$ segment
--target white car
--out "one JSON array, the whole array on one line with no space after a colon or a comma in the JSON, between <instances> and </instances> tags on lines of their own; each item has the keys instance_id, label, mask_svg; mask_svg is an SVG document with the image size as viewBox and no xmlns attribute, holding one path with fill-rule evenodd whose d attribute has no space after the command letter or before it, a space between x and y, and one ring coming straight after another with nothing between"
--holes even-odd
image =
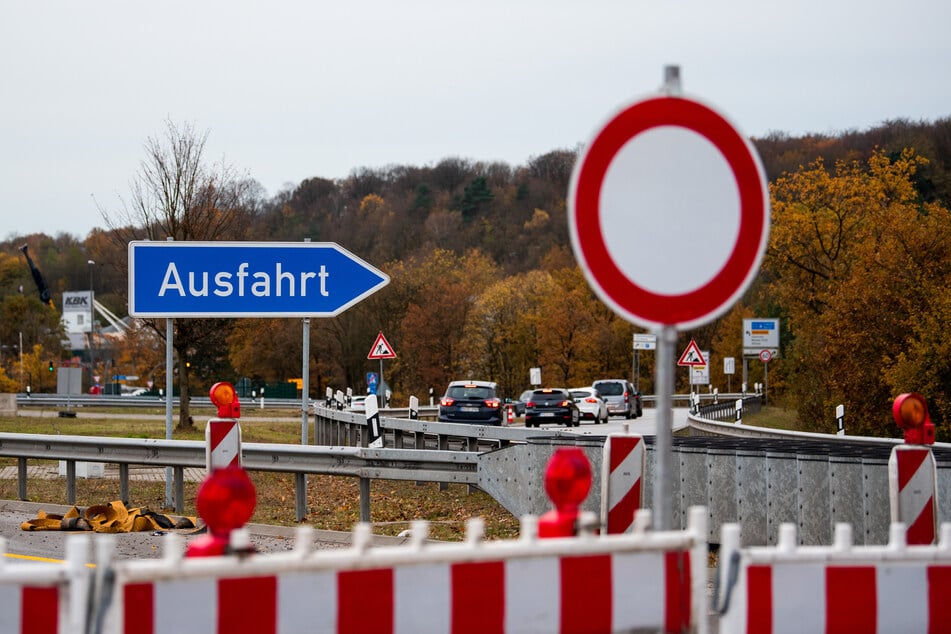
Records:
<instances>
[{"instance_id":1,"label":"white car","mask_svg":"<svg viewBox=\"0 0 951 634\"><path fill-rule=\"evenodd\" d=\"M606 402L596 389L589 387L578 387L569 390L571 396L577 405L582 419L586 419L593 420L595 424L604 423L608 423L609 415Z\"/></svg>"},{"instance_id":2,"label":"white car","mask_svg":"<svg viewBox=\"0 0 951 634\"><path fill-rule=\"evenodd\" d=\"M350 411L353 411L362 413L366 413L366 403L365 403L367 396L353 396L351 400L350 405L346 408Z\"/></svg>"}]
</instances>

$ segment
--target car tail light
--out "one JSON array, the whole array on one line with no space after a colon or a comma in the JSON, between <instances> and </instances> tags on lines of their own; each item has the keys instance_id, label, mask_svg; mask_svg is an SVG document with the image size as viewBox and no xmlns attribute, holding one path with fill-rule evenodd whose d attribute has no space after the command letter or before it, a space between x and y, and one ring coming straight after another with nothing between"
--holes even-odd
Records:
<instances>
[{"instance_id":1,"label":"car tail light","mask_svg":"<svg viewBox=\"0 0 951 634\"><path fill-rule=\"evenodd\" d=\"M597 401L598 400L593 397L588 397L583 400L587 403L596 403Z\"/></svg>"},{"instance_id":2,"label":"car tail light","mask_svg":"<svg viewBox=\"0 0 951 634\"><path fill-rule=\"evenodd\" d=\"M535 402L531 401L527 401L526 403L526 407L529 407L534 408L535 406Z\"/></svg>"},{"instance_id":3,"label":"car tail light","mask_svg":"<svg viewBox=\"0 0 951 634\"><path fill-rule=\"evenodd\" d=\"M452 405L454 403L454 399L450 397L444 397L440 399L440 405L444 407L448 407Z\"/></svg>"},{"instance_id":4,"label":"car tail light","mask_svg":"<svg viewBox=\"0 0 951 634\"><path fill-rule=\"evenodd\" d=\"M563 400L559 405L562 407L570 407L571 401L567 400Z\"/></svg>"},{"instance_id":5,"label":"car tail light","mask_svg":"<svg viewBox=\"0 0 951 634\"><path fill-rule=\"evenodd\" d=\"M501 403L500 399L496 398L491 398L484 401L485 405L490 408L501 408Z\"/></svg>"}]
</instances>

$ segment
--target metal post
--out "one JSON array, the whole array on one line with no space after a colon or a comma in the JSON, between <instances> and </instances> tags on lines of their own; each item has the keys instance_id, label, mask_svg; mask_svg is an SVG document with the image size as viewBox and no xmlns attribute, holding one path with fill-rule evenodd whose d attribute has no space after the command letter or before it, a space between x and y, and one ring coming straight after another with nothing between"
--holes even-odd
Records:
<instances>
[{"instance_id":1,"label":"metal post","mask_svg":"<svg viewBox=\"0 0 951 634\"><path fill-rule=\"evenodd\" d=\"M377 393L381 404L381 408L387 407L385 390L384 386L383 365L383 361L382 357L379 361L380 367L380 375Z\"/></svg>"},{"instance_id":2,"label":"metal post","mask_svg":"<svg viewBox=\"0 0 951 634\"><path fill-rule=\"evenodd\" d=\"M307 445L309 438L309 362L310 346L309 342L310 334L310 318L303 318L302 364L302 424L301 431L302 445Z\"/></svg>"},{"instance_id":3,"label":"metal post","mask_svg":"<svg viewBox=\"0 0 951 634\"><path fill-rule=\"evenodd\" d=\"M18 457L17 461L18 471L18 500L27 501L27 459L23 457Z\"/></svg>"},{"instance_id":4,"label":"metal post","mask_svg":"<svg viewBox=\"0 0 951 634\"><path fill-rule=\"evenodd\" d=\"M120 499L124 504L128 505L130 501L129 472L129 463L119 463L119 470Z\"/></svg>"},{"instance_id":5,"label":"metal post","mask_svg":"<svg viewBox=\"0 0 951 634\"><path fill-rule=\"evenodd\" d=\"M675 353L674 349L677 339L677 332L674 326L663 326L657 330L656 383L657 407L654 454L653 508L654 528L658 530L670 530L673 524L671 498L672 484L671 466L672 460L672 396L674 389Z\"/></svg>"},{"instance_id":6,"label":"metal post","mask_svg":"<svg viewBox=\"0 0 951 634\"><path fill-rule=\"evenodd\" d=\"M360 507L360 521L369 523L371 521L370 504L370 479L363 477L359 477Z\"/></svg>"},{"instance_id":7,"label":"metal post","mask_svg":"<svg viewBox=\"0 0 951 634\"><path fill-rule=\"evenodd\" d=\"M301 441L302 445L307 445L309 438L309 391L310 319L304 317L303 322L302 360L302 412ZM303 473L296 473L295 478L295 513L297 522L303 521L307 512L307 475ZM316 442L316 419L315 421L315 444Z\"/></svg>"},{"instance_id":8,"label":"metal post","mask_svg":"<svg viewBox=\"0 0 951 634\"><path fill-rule=\"evenodd\" d=\"M173 319L169 318L166 321L166 425L165 436L167 440L172 439L172 407L173 385L173 371L174 367L173 354L173 329L174 331ZM166 467L165 480L165 507L170 509L173 505L172 488L172 467Z\"/></svg>"},{"instance_id":9,"label":"metal post","mask_svg":"<svg viewBox=\"0 0 951 634\"><path fill-rule=\"evenodd\" d=\"M302 473L295 473L295 514L297 523L301 522L305 519L307 510L307 487L306 474Z\"/></svg>"},{"instance_id":10,"label":"metal post","mask_svg":"<svg viewBox=\"0 0 951 634\"><path fill-rule=\"evenodd\" d=\"M67 497L67 503L71 505L76 505L76 461L72 460L66 460L66 475Z\"/></svg>"}]
</instances>

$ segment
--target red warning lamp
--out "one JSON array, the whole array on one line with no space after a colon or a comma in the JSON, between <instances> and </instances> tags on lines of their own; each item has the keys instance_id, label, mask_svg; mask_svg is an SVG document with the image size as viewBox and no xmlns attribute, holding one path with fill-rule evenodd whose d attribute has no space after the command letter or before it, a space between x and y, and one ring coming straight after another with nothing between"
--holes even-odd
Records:
<instances>
[{"instance_id":1,"label":"red warning lamp","mask_svg":"<svg viewBox=\"0 0 951 634\"><path fill-rule=\"evenodd\" d=\"M214 470L202 483L197 493L196 500L197 511L204 521L208 529L208 533L190 543L185 554L190 557L213 556L227 554L231 531L243 526L252 517L256 504L256 490L246 471L237 465Z\"/></svg>"},{"instance_id":2,"label":"red warning lamp","mask_svg":"<svg viewBox=\"0 0 951 634\"><path fill-rule=\"evenodd\" d=\"M556 450L549 461L545 474L545 489L555 508L541 515L538 522L539 537L554 537L571 536L576 534L579 508L590 490L592 482L592 475L590 463L583 451L577 447L564 447Z\"/></svg>"},{"instance_id":3,"label":"red warning lamp","mask_svg":"<svg viewBox=\"0 0 951 634\"><path fill-rule=\"evenodd\" d=\"M240 418L240 404L234 386L228 382L218 382L213 385L210 390L210 398L212 402L218 409L217 414L218 418Z\"/></svg>"},{"instance_id":4,"label":"red warning lamp","mask_svg":"<svg viewBox=\"0 0 951 634\"><path fill-rule=\"evenodd\" d=\"M905 393L898 396L893 403L892 414L895 421L904 431L904 441L909 444L933 444L935 440L935 428L930 419L925 399L919 393Z\"/></svg>"}]
</instances>

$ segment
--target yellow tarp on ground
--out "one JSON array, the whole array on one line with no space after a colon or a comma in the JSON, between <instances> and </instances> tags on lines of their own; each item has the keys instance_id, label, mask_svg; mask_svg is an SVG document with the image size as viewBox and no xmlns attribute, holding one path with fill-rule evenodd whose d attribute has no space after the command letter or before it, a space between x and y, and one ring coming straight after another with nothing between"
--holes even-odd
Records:
<instances>
[{"instance_id":1,"label":"yellow tarp on ground","mask_svg":"<svg viewBox=\"0 0 951 634\"><path fill-rule=\"evenodd\" d=\"M114 501L108 504L91 506L82 511L74 505L65 515L51 514L39 510L37 518L21 523L21 529L27 531L52 530L84 530L107 533L146 531L174 529L193 529L197 527L197 519L193 517L167 515L153 512L146 508L127 509L122 501Z\"/></svg>"}]
</instances>

